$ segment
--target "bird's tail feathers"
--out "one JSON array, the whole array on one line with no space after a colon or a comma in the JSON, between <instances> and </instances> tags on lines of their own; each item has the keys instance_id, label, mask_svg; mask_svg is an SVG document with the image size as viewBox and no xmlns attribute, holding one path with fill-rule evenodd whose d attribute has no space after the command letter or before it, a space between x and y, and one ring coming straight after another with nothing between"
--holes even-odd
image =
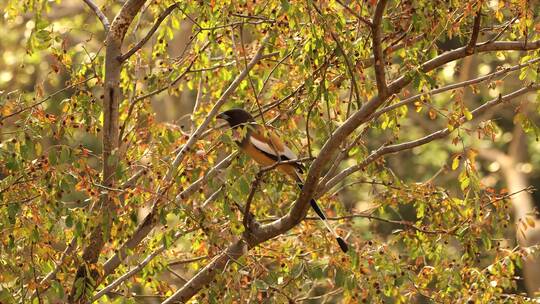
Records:
<instances>
[{"instance_id":1,"label":"bird's tail feathers","mask_svg":"<svg viewBox=\"0 0 540 304\"><path fill-rule=\"evenodd\" d=\"M310 199L310 204L312 208L322 221L325 226L330 233L335 237L338 244L340 248L343 252L347 252L348 250L348 246L344 240L338 235L328 221L327 217L326 216L317 203L314 199ZM297 184L300 189L302 189L304 184L298 172L297 175Z\"/></svg>"}]
</instances>

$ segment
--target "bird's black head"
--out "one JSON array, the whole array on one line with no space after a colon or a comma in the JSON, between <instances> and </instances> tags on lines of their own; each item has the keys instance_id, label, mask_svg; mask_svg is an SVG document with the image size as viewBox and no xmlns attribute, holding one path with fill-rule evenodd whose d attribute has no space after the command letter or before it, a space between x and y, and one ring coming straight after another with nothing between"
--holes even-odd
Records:
<instances>
[{"instance_id":1,"label":"bird's black head","mask_svg":"<svg viewBox=\"0 0 540 304\"><path fill-rule=\"evenodd\" d=\"M245 124L253 122L254 120L253 116L251 114L244 110L239 108L234 108L229 110L228 110L221 113L216 116L216 118L220 119L224 119L232 128Z\"/></svg>"}]
</instances>

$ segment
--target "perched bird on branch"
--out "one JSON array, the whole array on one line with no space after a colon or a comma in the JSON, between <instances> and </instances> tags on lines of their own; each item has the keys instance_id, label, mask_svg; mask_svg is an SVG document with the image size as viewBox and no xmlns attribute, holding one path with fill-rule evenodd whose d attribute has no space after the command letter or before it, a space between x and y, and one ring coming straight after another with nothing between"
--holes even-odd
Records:
<instances>
[{"instance_id":1,"label":"perched bird on branch","mask_svg":"<svg viewBox=\"0 0 540 304\"><path fill-rule=\"evenodd\" d=\"M240 149L262 166L266 167L275 165L278 170L293 178L301 189L303 186L303 181L301 175L304 169L304 165L297 161L297 157L293 151L285 145L281 139L275 134L256 123L252 115L243 109L235 108L223 112L217 115L217 119L224 119L233 130L235 140ZM325 226L335 238L343 252L348 252L348 247L346 243L335 231L328 221L325 215L314 199L310 199L311 206L323 222Z\"/></svg>"}]
</instances>

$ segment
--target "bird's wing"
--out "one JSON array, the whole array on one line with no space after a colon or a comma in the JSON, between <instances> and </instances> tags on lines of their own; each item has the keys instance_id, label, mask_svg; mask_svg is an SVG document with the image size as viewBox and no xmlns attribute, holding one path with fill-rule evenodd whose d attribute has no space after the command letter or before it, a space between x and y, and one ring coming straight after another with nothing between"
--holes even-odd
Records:
<instances>
[{"instance_id":1,"label":"bird's wing","mask_svg":"<svg viewBox=\"0 0 540 304\"><path fill-rule=\"evenodd\" d=\"M249 139L254 146L261 151L269 155L273 156L273 158L285 160L291 160L298 159L296 155L291 149L284 145L282 141L274 134L270 134L269 137L264 136L262 132L252 132Z\"/></svg>"}]
</instances>

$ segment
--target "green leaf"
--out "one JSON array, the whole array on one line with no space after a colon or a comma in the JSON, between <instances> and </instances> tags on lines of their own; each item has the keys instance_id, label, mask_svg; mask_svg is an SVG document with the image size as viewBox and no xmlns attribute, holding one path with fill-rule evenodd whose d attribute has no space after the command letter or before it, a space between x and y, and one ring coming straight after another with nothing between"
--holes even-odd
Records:
<instances>
[{"instance_id":1,"label":"green leaf","mask_svg":"<svg viewBox=\"0 0 540 304\"><path fill-rule=\"evenodd\" d=\"M65 220L65 223L66 227L71 228L73 225L73 218L71 214L68 214Z\"/></svg>"},{"instance_id":2,"label":"green leaf","mask_svg":"<svg viewBox=\"0 0 540 304\"><path fill-rule=\"evenodd\" d=\"M344 286L344 285L346 278L346 274L341 268L337 268L336 271L336 273L334 279L335 284L340 287Z\"/></svg>"},{"instance_id":3,"label":"green leaf","mask_svg":"<svg viewBox=\"0 0 540 304\"><path fill-rule=\"evenodd\" d=\"M57 280L53 280L51 283L51 287L52 289L55 293L58 298L63 298L65 294L64 291L62 284L60 284Z\"/></svg>"},{"instance_id":4,"label":"green leaf","mask_svg":"<svg viewBox=\"0 0 540 304\"><path fill-rule=\"evenodd\" d=\"M258 280L258 279L253 282L253 283L255 287L259 290L266 290L270 287L268 285L265 281L261 280Z\"/></svg>"},{"instance_id":5,"label":"green leaf","mask_svg":"<svg viewBox=\"0 0 540 304\"><path fill-rule=\"evenodd\" d=\"M473 119L473 115L472 114L467 108L463 108L463 113L466 119L469 121Z\"/></svg>"},{"instance_id":6,"label":"green leaf","mask_svg":"<svg viewBox=\"0 0 540 304\"><path fill-rule=\"evenodd\" d=\"M14 203L10 203L7 207L8 218L11 225L13 225L16 223L17 215L20 210L20 208L19 204Z\"/></svg>"},{"instance_id":7,"label":"green leaf","mask_svg":"<svg viewBox=\"0 0 540 304\"><path fill-rule=\"evenodd\" d=\"M250 186L249 185L244 177L243 177L239 179L239 185L241 192L242 193L246 195L249 194L250 190Z\"/></svg>"}]
</instances>

